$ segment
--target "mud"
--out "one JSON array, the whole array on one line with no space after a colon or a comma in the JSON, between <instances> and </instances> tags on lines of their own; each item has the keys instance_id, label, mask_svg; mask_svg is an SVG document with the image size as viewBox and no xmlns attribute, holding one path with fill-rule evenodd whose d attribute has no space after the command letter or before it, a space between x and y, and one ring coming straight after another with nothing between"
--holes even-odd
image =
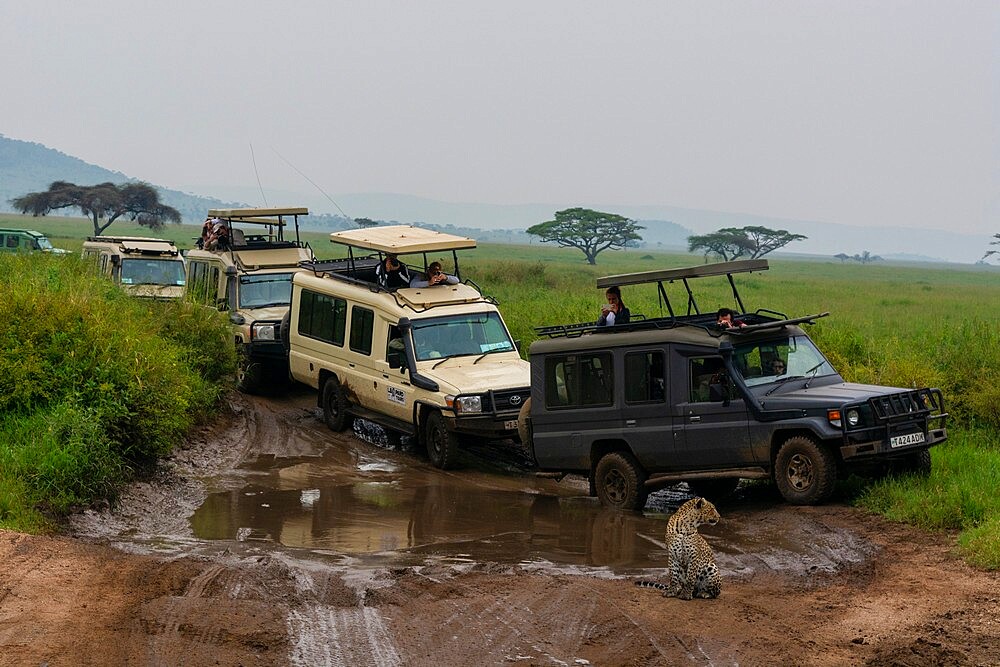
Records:
<instances>
[{"instance_id":1,"label":"mud","mask_svg":"<svg viewBox=\"0 0 1000 667\"><path fill-rule=\"evenodd\" d=\"M670 512L690 496L683 485L654 494L642 515L608 512L587 495L587 480L571 477L558 481L535 476L525 455L514 443L472 447L452 472L433 469L407 442L391 448L378 428L359 423L354 433L333 434L322 423L311 394L299 390L284 398L235 397L216 423L195 435L151 480L131 486L115 507L82 512L71 521L72 539L0 535L0 664L460 665L485 664L999 665L1000 657L1000 592L997 575L972 570L952 555L953 536L925 534L836 504L815 508L784 506L767 485L749 485L718 505L724 521L704 531L724 575L723 593L718 600L685 602L632 586L632 580L663 578L662 532Z\"/></svg>"}]
</instances>

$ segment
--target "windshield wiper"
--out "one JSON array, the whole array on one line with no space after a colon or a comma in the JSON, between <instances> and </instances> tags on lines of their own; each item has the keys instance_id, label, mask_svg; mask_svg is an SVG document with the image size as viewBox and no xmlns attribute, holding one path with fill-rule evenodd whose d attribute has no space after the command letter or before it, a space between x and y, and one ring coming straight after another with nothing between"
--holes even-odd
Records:
<instances>
[{"instance_id":1,"label":"windshield wiper","mask_svg":"<svg viewBox=\"0 0 1000 667\"><path fill-rule=\"evenodd\" d=\"M819 368L825 363L825 360L820 362L816 365L807 371L806 370L806 375L812 374L803 387L807 389L818 373Z\"/></svg>"},{"instance_id":2,"label":"windshield wiper","mask_svg":"<svg viewBox=\"0 0 1000 667\"><path fill-rule=\"evenodd\" d=\"M477 364L477 363L490 353L488 350L487 352L485 352L479 356L473 361L473 365Z\"/></svg>"},{"instance_id":3,"label":"windshield wiper","mask_svg":"<svg viewBox=\"0 0 1000 667\"><path fill-rule=\"evenodd\" d=\"M256 304L243 306L243 308L254 309L265 308L269 307L282 306L287 306L290 304L287 302L272 302L270 303Z\"/></svg>"},{"instance_id":4,"label":"windshield wiper","mask_svg":"<svg viewBox=\"0 0 1000 667\"><path fill-rule=\"evenodd\" d=\"M765 392L764 396L769 396L778 389L785 383L791 380L796 379L800 379L804 377L803 375L792 375L794 376L789 376L776 380L775 381L775 386Z\"/></svg>"}]
</instances>

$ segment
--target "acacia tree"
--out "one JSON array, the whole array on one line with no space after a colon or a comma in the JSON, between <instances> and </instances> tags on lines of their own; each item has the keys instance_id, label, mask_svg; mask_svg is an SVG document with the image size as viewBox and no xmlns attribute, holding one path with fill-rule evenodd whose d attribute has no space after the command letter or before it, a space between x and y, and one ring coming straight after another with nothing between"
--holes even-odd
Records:
<instances>
[{"instance_id":1,"label":"acacia tree","mask_svg":"<svg viewBox=\"0 0 1000 667\"><path fill-rule=\"evenodd\" d=\"M713 233L688 237L689 252L702 250L706 258L711 253L717 254L725 261L734 260L744 256L754 259L761 257L794 241L806 239L804 235L791 233L785 230L774 230L761 226L748 226L741 228L723 228Z\"/></svg>"},{"instance_id":2,"label":"acacia tree","mask_svg":"<svg viewBox=\"0 0 1000 667\"><path fill-rule=\"evenodd\" d=\"M181 223L181 215L177 210L161 202L157 190L151 185L141 182L118 184L108 182L91 186L82 186L63 181L52 182L47 191L32 193L9 200L12 206L24 214L29 213L36 217L46 215L54 210L66 208L79 208L84 215L91 218L95 235L99 235L118 219L123 216L153 230L160 230L166 222Z\"/></svg>"},{"instance_id":3,"label":"acacia tree","mask_svg":"<svg viewBox=\"0 0 1000 667\"><path fill-rule=\"evenodd\" d=\"M378 222L369 218L365 217L361 217L353 219L354 223L361 229L373 227L378 225Z\"/></svg>"},{"instance_id":4,"label":"acacia tree","mask_svg":"<svg viewBox=\"0 0 1000 667\"><path fill-rule=\"evenodd\" d=\"M753 243L742 230L735 228L724 228L712 233L703 235L696 235L688 237L688 248L689 252L703 251L705 257L713 253L719 256L725 261L730 261L752 253L755 247Z\"/></svg>"},{"instance_id":5,"label":"acacia tree","mask_svg":"<svg viewBox=\"0 0 1000 667\"><path fill-rule=\"evenodd\" d=\"M574 247L583 251L589 264L595 265L598 253L610 248L623 248L633 244L642 239L638 231L645 228L632 220L620 215L581 208L573 208L556 212L553 220L537 224L527 229L526 233L541 237L541 242L552 242L564 247Z\"/></svg>"},{"instance_id":6,"label":"acacia tree","mask_svg":"<svg viewBox=\"0 0 1000 667\"><path fill-rule=\"evenodd\" d=\"M1000 250L988 250L984 255L981 260L982 261L986 260L989 257L996 254L1000 254ZM990 242L990 245L996 245L1000 246L1000 233L994 235L994 240Z\"/></svg>"},{"instance_id":7,"label":"acacia tree","mask_svg":"<svg viewBox=\"0 0 1000 667\"><path fill-rule=\"evenodd\" d=\"M791 233L785 230L774 230L761 226L748 226L743 228L743 232L754 245L751 255L751 259L759 258L794 241L807 239L805 235Z\"/></svg>"}]
</instances>

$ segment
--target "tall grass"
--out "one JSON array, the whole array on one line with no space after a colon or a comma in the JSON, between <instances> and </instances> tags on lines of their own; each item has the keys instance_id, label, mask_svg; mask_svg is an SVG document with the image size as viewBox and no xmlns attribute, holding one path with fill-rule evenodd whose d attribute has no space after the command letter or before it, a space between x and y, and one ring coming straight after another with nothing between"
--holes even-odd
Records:
<instances>
[{"instance_id":1,"label":"tall grass","mask_svg":"<svg viewBox=\"0 0 1000 667\"><path fill-rule=\"evenodd\" d=\"M23 528L42 526L78 505L113 495L118 486L136 470L165 455L219 396L234 364L225 321L216 313L185 304L167 304L135 300L96 274L91 265L77 258L36 255L3 256L0 260L4 299L0 300L0 516L0 525Z\"/></svg>"}]
</instances>

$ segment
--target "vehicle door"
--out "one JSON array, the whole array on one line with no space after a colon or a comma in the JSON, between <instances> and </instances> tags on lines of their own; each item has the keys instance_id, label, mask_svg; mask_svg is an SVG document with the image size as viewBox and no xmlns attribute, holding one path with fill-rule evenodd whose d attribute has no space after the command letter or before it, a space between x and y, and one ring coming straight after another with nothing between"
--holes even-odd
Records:
<instances>
[{"instance_id":1,"label":"vehicle door","mask_svg":"<svg viewBox=\"0 0 1000 667\"><path fill-rule=\"evenodd\" d=\"M749 413L744 400L734 394L721 356L701 350L676 346L671 355L674 440L677 469L705 469L756 465L750 444Z\"/></svg>"},{"instance_id":2,"label":"vehicle door","mask_svg":"<svg viewBox=\"0 0 1000 667\"><path fill-rule=\"evenodd\" d=\"M413 422L414 387L410 384L403 344L402 333L397 325L379 316L376 327L381 333L373 338L381 344L373 354L373 361L376 377L372 380L376 385L375 390L381 396L376 398L381 401L382 410L389 416L405 422Z\"/></svg>"},{"instance_id":3,"label":"vehicle door","mask_svg":"<svg viewBox=\"0 0 1000 667\"><path fill-rule=\"evenodd\" d=\"M613 370L613 353L609 350L588 350L579 352L553 353L546 356L538 366L533 360L532 383L539 381L535 374L542 372L544 405L532 410L532 418L535 425L533 440L536 456L547 467L571 470L587 470L590 466L591 443L598 440L620 439L622 434L622 421L620 412L615 405L615 390L616 380Z\"/></svg>"},{"instance_id":4,"label":"vehicle door","mask_svg":"<svg viewBox=\"0 0 1000 667\"><path fill-rule=\"evenodd\" d=\"M367 409L384 413L384 380L382 376L382 368L376 368L372 354L375 347L375 314L373 309L360 304L350 304L350 316L348 322L348 349L344 351L347 368L340 380L349 399ZM386 344L383 338L382 347Z\"/></svg>"},{"instance_id":5,"label":"vehicle door","mask_svg":"<svg viewBox=\"0 0 1000 667\"><path fill-rule=\"evenodd\" d=\"M666 350L662 347L647 349L635 349L624 351L620 356L622 366L619 373L623 380L621 384L621 410L623 435L635 455L646 470L661 470L672 457L674 447L672 422L673 418L667 404L667 388L668 374Z\"/></svg>"}]
</instances>

